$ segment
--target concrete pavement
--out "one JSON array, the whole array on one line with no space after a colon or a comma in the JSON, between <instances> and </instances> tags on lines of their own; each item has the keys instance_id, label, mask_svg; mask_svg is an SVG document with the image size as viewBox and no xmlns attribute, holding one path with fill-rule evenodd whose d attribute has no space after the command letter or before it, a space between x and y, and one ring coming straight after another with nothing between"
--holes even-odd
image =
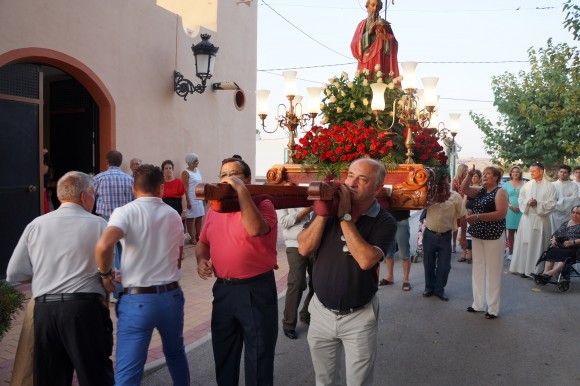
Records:
<instances>
[{"instance_id":1,"label":"concrete pavement","mask_svg":"<svg viewBox=\"0 0 580 386\"><path fill-rule=\"evenodd\" d=\"M413 264L411 272L412 292L402 292L400 263L396 262L395 285L380 288L378 294L380 302L379 343L374 385L542 385L549 384L580 385L580 279L574 277L570 290L565 293L557 292L554 286L538 287L530 280L511 274L504 267L501 311L498 319L488 320L481 314L473 314L465 311L472 301L471 286L471 265L455 262L459 255L454 253L447 291L450 301L445 303L434 297L424 299L421 295L424 284L423 267L421 263ZM299 324L297 330L299 338L293 342L284 336L280 324L275 363L275 385L314 385L314 375L306 338L307 326ZM188 353L193 386L215 384L213 356L210 341L202 342ZM146 375L142 385L147 386L160 386L170 384L170 378L165 366ZM279 308L281 315L284 299L280 299ZM416 214L412 222L412 230L416 228ZM381 267L381 277L385 276L384 263ZM241 384L244 384L242 369Z\"/></svg>"}]
</instances>

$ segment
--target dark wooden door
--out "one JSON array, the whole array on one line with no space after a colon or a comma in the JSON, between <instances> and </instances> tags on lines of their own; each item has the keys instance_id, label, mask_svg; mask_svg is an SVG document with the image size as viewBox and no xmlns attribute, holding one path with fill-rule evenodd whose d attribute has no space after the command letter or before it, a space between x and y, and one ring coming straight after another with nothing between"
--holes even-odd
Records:
<instances>
[{"instance_id":1,"label":"dark wooden door","mask_svg":"<svg viewBox=\"0 0 580 386\"><path fill-rule=\"evenodd\" d=\"M26 225L41 213L40 196L42 188L40 184L39 158L40 108L40 79L38 66L29 64L16 64L0 68L0 152L1 156L0 169L0 279L5 278L7 264L14 248Z\"/></svg>"}]
</instances>

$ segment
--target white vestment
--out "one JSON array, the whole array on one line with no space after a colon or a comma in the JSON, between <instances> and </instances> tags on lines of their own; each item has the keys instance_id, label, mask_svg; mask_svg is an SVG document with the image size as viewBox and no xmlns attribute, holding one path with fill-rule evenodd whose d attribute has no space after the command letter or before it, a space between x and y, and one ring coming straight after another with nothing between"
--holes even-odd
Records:
<instances>
[{"instance_id":1,"label":"white vestment","mask_svg":"<svg viewBox=\"0 0 580 386\"><path fill-rule=\"evenodd\" d=\"M550 218L550 214L553 210L556 204L556 191L552 183L545 180L538 182L531 180L521 188L518 201L520 210L522 214L521 220L515 237L513 255L509 270L511 272L529 275L536 272L536 263L543 251L547 249L552 232ZM537 201L537 207L531 207L527 202L533 198Z\"/></svg>"},{"instance_id":2,"label":"white vestment","mask_svg":"<svg viewBox=\"0 0 580 386\"><path fill-rule=\"evenodd\" d=\"M562 181L558 180L552 183L556 189L557 201L554 210L551 214L551 223L553 231L557 230L563 223L570 220L571 212L573 207L580 204L580 185L579 185L572 181Z\"/></svg>"}]
</instances>

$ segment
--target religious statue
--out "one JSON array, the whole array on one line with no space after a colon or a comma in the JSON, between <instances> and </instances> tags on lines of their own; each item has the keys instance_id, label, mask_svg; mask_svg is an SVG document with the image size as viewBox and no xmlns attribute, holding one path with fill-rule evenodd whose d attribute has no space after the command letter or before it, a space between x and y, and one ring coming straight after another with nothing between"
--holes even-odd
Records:
<instances>
[{"instance_id":1,"label":"religious statue","mask_svg":"<svg viewBox=\"0 0 580 386\"><path fill-rule=\"evenodd\" d=\"M367 69L374 75L376 65L378 64L383 74L388 75L391 73L393 78L398 77L399 75L397 56L398 44L390 25L387 21L379 16L379 12L383 7L383 2L380 0L367 0L366 7L368 14L367 19L361 21L357 26L351 44L351 49L353 56L357 59L358 63L357 69L360 71Z\"/></svg>"}]
</instances>

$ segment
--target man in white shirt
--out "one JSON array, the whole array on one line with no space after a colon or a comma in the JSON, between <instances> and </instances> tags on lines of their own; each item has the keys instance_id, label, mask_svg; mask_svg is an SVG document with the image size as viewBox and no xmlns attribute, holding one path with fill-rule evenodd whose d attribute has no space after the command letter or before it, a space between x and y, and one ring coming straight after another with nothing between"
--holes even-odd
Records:
<instances>
[{"instance_id":1,"label":"man in white shirt","mask_svg":"<svg viewBox=\"0 0 580 386\"><path fill-rule=\"evenodd\" d=\"M125 291L118 303L118 316L115 376L117 385L140 385L153 328L157 328L162 338L164 351L167 363L174 385L190 385L189 370L183 344L184 302L183 293L178 283L180 276L180 266L183 254L184 237L181 219L178 213L163 202L160 197L163 174L159 168L152 165L143 165L135 170L133 190L137 199L113 211L107 227L96 246L96 258L97 266L102 275L109 277L112 270L112 253L115 243L121 240L123 251L121 262L122 282ZM108 281L109 289L112 289L112 282Z\"/></svg>"},{"instance_id":2,"label":"man in white shirt","mask_svg":"<svg viewBox=\"0 0 580 386\"><path fill-rule=\"evenodd\" d=\"M580 185L577 184L569 179L571 171L571 167L567 165L560 165L558 175L558 180L552 183L556 191L557 199L554 210L551 214L552 233L556 230L565 222L570 221L570 214L574 206L580 204Z\"/></svg>"},{"instance_id":3,"label":"man in white shirt","mask_svg":"<svg viewBox=\"0 0 580 386\"><path fill-rule=\"evenodd\" d=\"M32 280L32 294L35 299L34 314L34 385L71 385L74 370L81 385L114 385L111 356L112 350L112 323L104 301L105 292L94 264L94 247L106 225L105 220L90 213L95 201L93 179L85 173L74 171L61 176L57 184L57 195L62 204L58 209L35 219L25 229L14 251L7 269L7 282L23 282Z\"/></svg>"}]
</instances>

